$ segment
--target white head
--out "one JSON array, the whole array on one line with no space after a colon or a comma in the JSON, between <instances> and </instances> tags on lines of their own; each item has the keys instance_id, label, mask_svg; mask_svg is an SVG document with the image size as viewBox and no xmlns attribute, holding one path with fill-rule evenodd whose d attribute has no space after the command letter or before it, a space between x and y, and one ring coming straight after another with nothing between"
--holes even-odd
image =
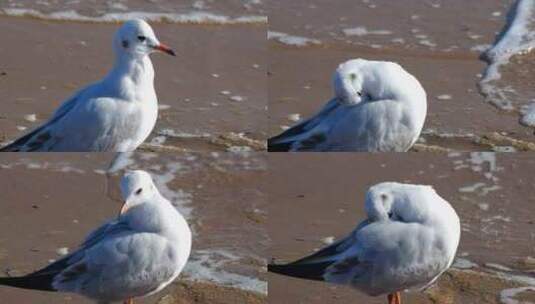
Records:
<instances>
[{"instance_id":1,"label":"white head","mask_svg":"<svg viewBox=\"0 0 535 304\"><path fill-rule=\"evenodd\" d=\"M412 101L413 97L426 103L425 92L417 80L396 63L383 61L370 61L362 59L353 59L340 64L334 73L333 80L335 95L342 103L354 105L365 102L387 99L398 100L402 101L407 100Z\"/></svg>"},{"instance_id":2,"label":"white head","mask_svg":"<svg viewBox=\"0 0 535 304\"><path fill-rule=\"evenodd\" d=\"M439 196L431 186L421 185L404 184L392 182L383 182L370 187L366 196L365 208L368 215L369 220L374 221L391 220L396 221L422 223L436 219L439 217L447 217L447 215L455 212L448 202Z\"/></svg>"},{"instance_id":3,"label":"white head","mask_svg":"<svg viewBox=\"0 0 535 304\"><path fill-rule=\"evenodd\" d=\"M121 214L125 212L130 208L138 204L153 201L151 200L155 195L159 195L159 193L151 178L150 174L144 171L140 170L136 170L125 173L121 180L120 186L123 199L125 202L123 207L121 211Z\"/></svg>"},{"instance_id":4,"label":"white head","mask_svg":"<svg viewBox=\"0 0 535 304\"><path fill-rule=\"evenodd\" d=\"M134 57L143 57L155 51L160 51L175 56L175 54L171 48L159 42L149 24L143 20L139 19L136 19L125 22L116 33L113 42L114 50L118 56L128 55Z\"/></svg>"}]
</instances>

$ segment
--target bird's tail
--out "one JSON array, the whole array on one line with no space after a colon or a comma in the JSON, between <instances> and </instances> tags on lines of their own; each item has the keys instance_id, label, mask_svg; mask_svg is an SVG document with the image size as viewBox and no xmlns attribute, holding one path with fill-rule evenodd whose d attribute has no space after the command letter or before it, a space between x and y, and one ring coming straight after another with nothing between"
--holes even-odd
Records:
<instances>
[{"instance_id":1,"label":"bird's tail","mask_svg":"<svg viewBox=\"0 0 535 304\"><path fill-rule=\"evenodd\" d=\"M278 264L268 264L268 271L271 272L287 276L305 279L319 281L323 281L325 280L324 276L326 268L330 266L334 261L322 261L324 262L310 263L300 263Z\"/></svg>"},{"instance_id":2,"label":"bird's tail","mask_svg":"<svg viewBox=\"0 0 535 304\"><path fill-rule=\"evenodd\" d=\"M58 291L52 287L52 283L54 274L43 274L41 275L31 275L19 277L0 277L0 285L10 286L18 288L38 290L45 291Z\"/></svg>"},{"instance_id":3,"label":"bird's tail","mask_svg":"<svg viewBox=\"0 0 535 304\"><path fill-rule=\"evenodd\" d=\"M280 142L278 141L274 138L269 138L268 141L268 152L287 152L291 149L293 142Z\"/></svg>"}]
</instances>

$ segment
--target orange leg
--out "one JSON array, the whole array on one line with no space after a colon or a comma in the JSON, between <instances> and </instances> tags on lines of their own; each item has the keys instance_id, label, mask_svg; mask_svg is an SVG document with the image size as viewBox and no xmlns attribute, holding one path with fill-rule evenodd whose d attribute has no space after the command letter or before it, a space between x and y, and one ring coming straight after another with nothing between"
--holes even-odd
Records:
<instances>
[{"instance_id":1,"label":"orange leg","mask_svg":"<svg viewBox=\"0 0 535 304\"><path fill-rule=\"evenodd\" d=\"M401 304L401 294L400 292L396 292L395 294L396 304Z\"/></svg>"},{"instance_id":2,"label":"orange leg","mask_svg":"<svg viewBox=\"0 0 535 304\"><path fill-rule=\"evenodd\" d=\"M133 299L129 299L125 301L124 300L123 304L134 304L134 300Z\"/></svg>"},{"instance_id":3,"label":"orange leg","mask_svg":"<svg viewBox=\"0 0 535 304\"><path fill-rule=\"evenodd\" d=\"M400 292L394 292L396 293L388 294L387 299L388 297L388 303L391 304L401 304L401 296Z\"/></svg>"}]
</instances>

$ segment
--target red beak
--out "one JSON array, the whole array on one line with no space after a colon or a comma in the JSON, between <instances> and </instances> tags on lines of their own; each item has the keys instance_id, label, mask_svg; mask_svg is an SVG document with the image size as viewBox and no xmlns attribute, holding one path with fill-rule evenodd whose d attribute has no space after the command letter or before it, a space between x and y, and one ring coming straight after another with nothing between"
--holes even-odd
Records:
<instances>
[{"instance_id":1,"label":"red beak","mask_svg":"<svg viewBox=\"0 0 535 304\"><path fill-rule=\"evenodd\" d=\"M175 52L169 47L167 45L163 44L160 44L157 46L153 48L155 49L168 54L174 56L176 56Z\"/></svg>"}]
</instances>

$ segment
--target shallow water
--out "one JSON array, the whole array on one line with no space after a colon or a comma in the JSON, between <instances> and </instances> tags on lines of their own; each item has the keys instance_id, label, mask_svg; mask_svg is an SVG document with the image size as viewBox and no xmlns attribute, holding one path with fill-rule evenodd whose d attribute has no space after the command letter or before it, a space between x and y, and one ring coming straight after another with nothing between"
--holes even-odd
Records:
<instances>
[{"instance_id":1,"label":"shallow water","mask_svg":"<svg viewBox=\"0 0 535 304\"><path fill-rule=\"evenodd\" d=\"M154 53L151 57L155 68L155 87L159 101L159 119L151 136L144 145L145 150L214 151L239 150L263 150L267 127L266 108L267 102L265 77L266 21L230 23L200 20L196 22L167 22L159 17L151 22L159 40L171 46L177 52L177 58ZM3 102L0 120L0 141L5 142L12 140L44 122L62 102L83 87L102 78L113 63L111 40L118 25L104 20L90 20L98 22L85 22L77 17L61 22L54 22L65 18L50 16L47 10L54 11L63 7L63 0L50 5L33 5L30 9L39 9L39 15L32 14L13 17L12 11L0 8L0 26L6 30L5 40L10 42L0 46L0 56L4 59L0 69L0 88ZM98 5L68 1L76 9L86 14L102 13ZM166 9L164 2L157 5L161 11L172 10L172 1ZM154 7L146 5L146 12ZM91 13L78 6L85 6Z\"/></svg>"},{"instance_id":2,"label":"shallow water","mask_svg":"<svg viewBox=\"0 0 535 304\"><path fill-rule=\"evenodd\" d=\"M482 2L450 1L384 1L380 0L344 1L297 1L290 5L279 2L268 2L268 10L277 13L269 14L269 28L271 32L284 33L293 38L283 41L276 35L271 37L269 47L269 94L270 134L275 135L294 123L289 117L298 114L304 118L313 114L333 96L331 76L338 64L352 58L396 61L420 80L428 95L428 115L420 141L422 145L457 150L532 150L533 132L526 122L520 123L521 113L526 112L535 95L535 91L529 81L533 76L530 51L530 36L522 39L522 48L514 48L508 40L502 43L501 49L510 52L511 60L496 69L504 75L489 82L487 63L481 55L492 45L502 39L500 33L508 28L507 15L513 8L514 1L486 1ZM522 23L528 30L534 26L533 19L525 18L526 22ZM528 3L523 10L530 12L535 9L532 1L523 1ZM506 94L489 98L489 91ZM498 104L511 104L510 108L499 107ZM314 43L299 43L305 38Z\"/></svg>"},{"instance_id":3,"label":"shallow water","mask_svg":"<svg viewBox=\"0 0 535 304\"><path fill-rule=\"evenodd\" d=\"M114 158L114 154L59 154L5 155L0 158L0 178L4 188L1 194L0 220L0 271L5 275L18 275L28 273L45 265L52 259L57 259L62 248L73 251L85 235L104 221L115 216L122 205L117 184L124 170L141 168L151 173L162 194L169 199L187 219L194 233L193 249L189 262L179 280L206 282L253 292L264 295L268 292L263 272L268 242L265 226L266 214L266 197L261 187L265 174L265 160L262 154L204 153L183 153L178 155L147 153L137 153L119 158L115 162L113 175L104 174ZM42 303L66 303L74 299L77 303L86 303L77 296L26 291L8 288L0 288L0 298L6 301L38 301ZM165 294L161 293L141 303L154 303Z\"/></svg>"},{"instance_id":4,"label":"shallow water","mask_svg":"<svg viewBox=\"0 0 535 304\"><path fill-rule=\"evenodd\" d=\"M24 14L42 17L48 19L62 19L82 21L91 21L104 22L122 19L129 14L133 14L154 20L162 20L179 23L202 23L206 24L213 23L221 24L244 23L266 23L266 17L262 15L263 11L259 0L232 0L223 2L211 0L197 0L175 1L170 0L158 1L126 0L114 1L90 0L86 1L74 0L49 0L31 1L9 0L3 2L0 7L8 15L17 15Z\"/></svg>"},{"instance_id":5,"label":"shallow water","mask_svg":"<svg viewBox=\"0 0 535 304\"><path fill-rule=\"evenodd\" d=\"M291 261L325 246L330 237L338 239L352 230L365 216L363 208L365 192L371 185L385 181L393 181L432 185L440 195L452 204L461 219L462 233L456 267L464 272L452 272L441 280L436 288L451 291L458 299L452 303L469 303L472 297L483 299L489 296L498 299L501 291L511 287L506 278L522 286L535 286L534 265L530 261L535 254L535 206L532 193L535 183L532 172L535 167L535 161L530 154L452 153L447 156L426 153L417 157L406 154L382 154L378 155L350 154L320 154L269 156L269 215L268 230L273 244L270 250L271 257L279 261ZM275 303L341 303L355 297L374 303L384 302L384 298L370 298L348 288L285 278L277 275L269 275L269 299ZM448 283L450 279L456 282L465 276L474 278L467 268L489 281L473 287L469 292L458 285ZM411 301L427 304L429 293L409 295ZM496 272L505 279L497 283L489 279ZM311 283L314 287L315 293L309 293Z\"/></svg>"}]
</instances>

